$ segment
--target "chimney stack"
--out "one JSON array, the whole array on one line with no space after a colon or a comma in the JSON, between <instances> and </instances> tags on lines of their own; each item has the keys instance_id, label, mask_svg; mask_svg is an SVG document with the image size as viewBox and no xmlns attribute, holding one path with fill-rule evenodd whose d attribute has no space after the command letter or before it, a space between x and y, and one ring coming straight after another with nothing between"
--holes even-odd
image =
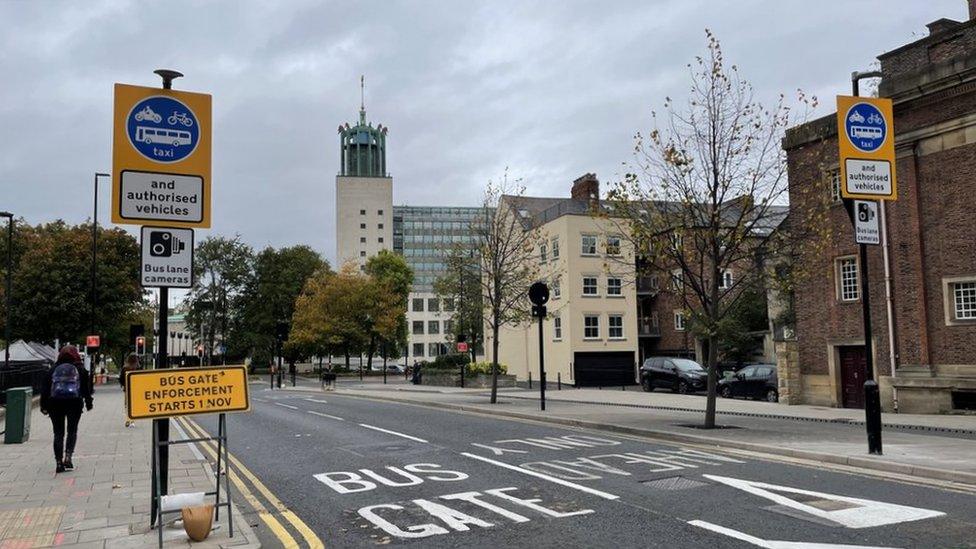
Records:
<instances>
[{"instance_id":1,"label":"chimney stack","mask_svg":"<svg viewBox=\"0 0 976 549\"><path fill-rule=\"evenodd\" d=\"M575 200L583 200L589 202L591 208L596 209L599 204L599 182L596 175L592 173L587 173L575 180L572 187L571 194L571 198Z\"/></svg>"}]
</instances>

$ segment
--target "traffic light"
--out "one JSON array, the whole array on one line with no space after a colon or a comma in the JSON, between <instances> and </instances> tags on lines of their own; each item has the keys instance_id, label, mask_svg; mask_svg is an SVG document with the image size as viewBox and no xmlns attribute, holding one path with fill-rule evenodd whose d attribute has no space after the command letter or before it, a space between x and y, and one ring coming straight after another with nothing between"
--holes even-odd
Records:
<instances>
[{"instance_id":1,"label":"traffic light","mask_svg":"<svg viewBox=\"0 0 976 549\"><path fill-rule=\"evenodd\" d=\"M139 336L135 338L136 354L140 355L145 354L145 348L146 338L143 336Z\"/></svg>"}]
</instances>

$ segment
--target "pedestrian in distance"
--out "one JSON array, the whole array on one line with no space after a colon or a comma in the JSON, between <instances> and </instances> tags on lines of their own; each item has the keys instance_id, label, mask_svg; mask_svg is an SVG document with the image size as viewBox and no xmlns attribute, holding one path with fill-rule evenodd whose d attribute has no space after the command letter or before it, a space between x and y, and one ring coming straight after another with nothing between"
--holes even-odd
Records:
<instances>
[{"instance_id":1,"label":"pedestrian in distance","mask_svg":"<svg viewBox=\"0 0 976 549\"><path fill-rule=\"evenodd\" d=\"M131 353L126 358L125 363L119 373L119 382L124 393L126 389L126 376L131 372L135 370L140 370L141 366L138 355ZM125 427L129 427L135 423L127 418L126 417ZM127 414L126 403L126 399L123 399L123 412Z\"/></svg>"},{"instance_id":2,"label":"pedestrian in distance","mask_svg":"<svg viewBox=\"0 0 976 549\"><path fill-rule=\"evenodd\" d=\"M93 407L91 379L84 367L83 361L77 349L70 345L62 348L55 363L43 379L40 402L41 412L51 418L54 437L53 446L56 462L56 474L75 469L72 458L75 449L79 422L84 408L90 411Z\"/></svg>"}]
</instances>

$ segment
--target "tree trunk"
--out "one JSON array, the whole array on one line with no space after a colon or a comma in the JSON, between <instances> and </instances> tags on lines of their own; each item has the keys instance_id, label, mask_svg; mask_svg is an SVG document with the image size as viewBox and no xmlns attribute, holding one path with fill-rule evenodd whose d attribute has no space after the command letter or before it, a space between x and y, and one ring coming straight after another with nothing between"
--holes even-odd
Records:
<instances>
[{"instance_id":1,"label":"tree trunk","mask_svg":"<svg viewBox=\"0 0 976 549\"><path fill-rule=\"evenodd\" d=\"M348 371L350 368L350 355L348 346L347 344L344 348L345 368Z\"/></svg>"},{"instance_id":2,"label":"tree trunk","mask_svg":"<svg viewBox=\"0 0 976 549\"><path fill-rule=\"evenodd\" d=\"M498 342L499 329L497 323L492 326L492 332L493 336L492 345L493 354L492 359L492 367L491 394L490 403L493 404L497 403L498 373L499 368L498 357L499 341Z\"/></svg>"},{"instance_id":3,"label":"tree trunk","mask_svg":"<svg viewBox=\"0 0 976 549\"><path fill-rule=\"evenodd\" d=\"M706 341L707 349L707 387L706 408L704 428L711 429L715 427L716 406L717 394L717 356L718 352L716 339L714 335L709 335Z\"/></svg>"}]
</instances>

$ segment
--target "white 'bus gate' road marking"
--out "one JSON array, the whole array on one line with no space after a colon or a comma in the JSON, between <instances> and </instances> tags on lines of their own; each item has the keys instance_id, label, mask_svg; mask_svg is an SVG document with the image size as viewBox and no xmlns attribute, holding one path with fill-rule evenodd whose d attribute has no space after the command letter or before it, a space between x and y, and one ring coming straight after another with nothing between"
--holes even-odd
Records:
<instances>
[{"instance_id":1,"label":"white 'bus gate' road marking","mask_svg":"<svg viewBox=\"0 0 976 549\"><path fill-rule=\"evenodd\" d=\"M767 549L897 549L888 547L839 544L835 544L814 542L795 542L775 540L766 540L735 530L699 520L688 521L688 524L695 526L757 546Z\"/></svg>"},{"instance_id":2,"label":"white 'bus gate' road marking","mask_svg":"<svg viewBox=\"0 0 976 549\"><path fill-rule=\"evenodd\" d=\"M869 500L804 490L796 488L706 474L704 478L724 484L805 513L837 523L848 528L856 529L874 527L913 521L943 516L944 512ZM842 504L840 509L826 510L791 499L785 494L794 494L813 497Z\"/></svg>"},{"instance_id":3,"label":"white 'bus gate' road marking","mask_svg":"<svg viewBox=\"0 0 976 549\"><path fill-rule=\"evenodd\" d=\"M344 418L314 411L309 410L311 411L307 411L307 413L336 420L341 421L345 421Z\"/></svg>"},{"instance_id":4,"label":"white 'bus gate' road marking","mask_svg":"<svg viewBox=\"0 0 976 549\"><path fill-rule=\"evenodd\" d=\"M615 500L620 498L618 496L575 483L533 471L528 470L512 465L474 454L462 452L461 455L501 467L539 478L560 485L564 486L610 500Z\"/></svg>"},{"instance_id":5,"label":"white 'bus gate' road marking","mask_svg":"<svg viewBox=\"0 0 976 549\"><path fill-rule=\"evenodd\" d=\"M291 409L296 410L298 409L298 407L286 404L280 403L275 403L275 405Z\"/></svg>"},{"instance_id":6,"label":"white 'bus gate' road marking","mask_svg":"<svg viewBox=\"0 0 976 549\"><path fill-rule=\"evenodd\" d=\"M397 432L366 424L360 423L359 425L366 428L393 435L397 436L418 442L425 443L429 443L429 441L416 437Z\"/></svg>"}]
</instances>

